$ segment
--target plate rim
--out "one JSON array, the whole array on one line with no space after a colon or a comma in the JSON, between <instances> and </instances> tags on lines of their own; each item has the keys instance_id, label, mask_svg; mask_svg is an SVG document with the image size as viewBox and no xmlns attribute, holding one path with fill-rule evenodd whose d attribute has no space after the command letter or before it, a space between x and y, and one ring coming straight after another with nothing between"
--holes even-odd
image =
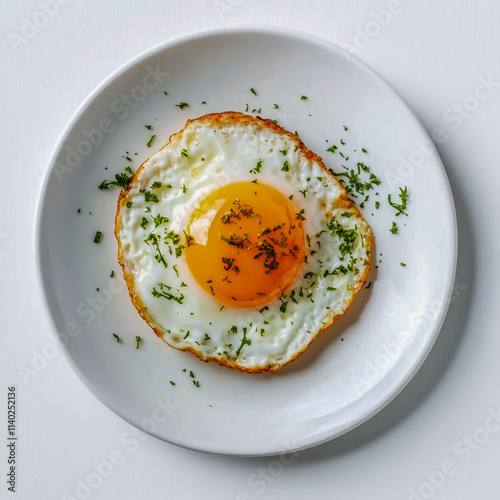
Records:
<instances>
[{"instance_id":1,"label":"plate rim","mask_svg":"<svg viewBox=\"0 0 500 500\"><path fill-rule=\"evenodd\" d=\"M327 437L322 437L317 434L307 438L306 442L286 450L276 447L266 452L243 452L239 450L230 451L212 446L190 446L175 438L166 439L157 432L143 431L161 440L186 449L230 456L252 457L263 456L270 456L299 451L319 445L337 438L358 427L378 413L397 397L414 377L424 363L433 347L441 330L448 311L455 281L458 258L458 227L456 209L449 179L441 159L434 143L420 120L394 87L373 68L350 52L331 41L299 30L283 27L254 24L220 28L208 28L180 35L159 43L137 54L120 65L98 84L79 106L59 136L48 163L36 203L35 230L36 274L37 282L51 330L49 336L56 341L66 360L86 388L107 408L131 425L140 429L137 423L133 422L119 409L112 405L90 381L77 364L60 338L50 300L46 278L46 272L43 268L42 229L44 208L51 179L56 161L75 125L104 90L134 66L144 60L178 45L210 37L239 35L246 34L255 35L259 34L290 37L297 41L318 45L338 55L342 55L389 89L393 95L411 116L422 135L428 138L432 147L433 161L439 165L446 188L445 193L449 210L451 239L447 283L449 284L438 315L431 326L428 341L393 390L378 402Z\"/></svg>"}]
</instances>

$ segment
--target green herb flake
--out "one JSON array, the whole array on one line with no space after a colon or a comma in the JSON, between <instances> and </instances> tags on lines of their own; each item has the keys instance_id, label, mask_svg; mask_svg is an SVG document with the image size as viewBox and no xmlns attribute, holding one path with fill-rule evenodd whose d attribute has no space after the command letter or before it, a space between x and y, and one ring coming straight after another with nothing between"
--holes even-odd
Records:
<instances>
[{"instance_id":1,"label":"green herb flake","mask_svg":"<svg viewBox=\"0 0 500 500\"><path fill-rule=\"evenodd\" d=\"M400 264L402 267L406 267L406 263L402 262L400 262Z\"/></svg>"},{"instance_id":2,"label":"green herb flake","mask_svg":"<svg viewBox=\"0 0 500 500\"><path fill-rule=\"evenodd\" d=\"M305 219L304 215L305 211L305 209L301 209L297 214L296 212L296 220L299 220L304 221Z\"/></svg>"},{"instance_id":3,"label":"green herb flake","mask_svg":"<svg viewBox=\"0 0 500 500\"><path fill-rule=\"evenodd\" d=\"M390 230L391 233L394 234L398 234L398 228L395 222L392 222L392 226Z\"/></svg>"},{"instance_id":4,"label":"green herb flake","mask_svg":"<svg viewBox=\"0 0 500 500\"><path fill-rule=\"evenodd\" d=\"M254 87L250 88L250 92L252 92L256 97L257 94L254 88L252 88Z\"/></svg>"},{"instance_id":5,"label":"green herb flake","mask_svg":"<svg viewBox=\"0 0 500 500\"><path fill-rule=\"evenodd\" d=\"M149 130L151 130L152 129L152 125L145 125L145 128Z\"/></svg>"},{"instance_id":6,"label":"green herb flake","mask_svg":"<svg viewBox=\"0 0 500 500\"><path fill-rule=\"evenodd\" d=\"M78 215L79 214L81 213L81 209L80 207L77 211Z\"/></svg>"},{"instance_id":7,"label":"green herb flake","mask_svg":"<svg viewBox=\"0 0 500 500\"><path fill-rule=\"evenodd\" d=\"M97 244L101 241L102 237L102 232L100 231L96 231L93 242Z\"/></svg>"},{"instance_id":8,"label":"green herb flake","mask_svg":"<svg viewBox=\"0 0 500 500\"><path fill-rule=\"evenodd\" d=\"M114 337L117 343L120 343L120 339L118 335L115 333L113 333L113 337Z\"/></svg>"},{"instance_id":9,"label":"green herb flake","mask_svg":"<svg viewBox=\"0 0 500 500\"><path fill-rule=\"evenodd\" d=\"M252 169L248 172L254 174L260 173L262 167L263 161L261 158L257 163L255 168Z\"/></svg>"},{"instance_id":10,"label":"green herb flake","mask_svg":"<svg viewBox=\"0 0 500 500\"><path fill-rule=\"evenodd\" d=\"M180 102L179 104L175 104L175 106L180 108L181 109L185 108L183 107L188 107L189 105L188 103L184 102Z\"/></svg>"},{"instance_id":11,"label":"green herb flake","mask_svg":"<svg viewBox=\"0 0 500 500\"><path fill-rule=\"evenodd\" d=\"M136 336L135 338L136 344L136 349L139 349L140 341L141 343L141 338L140 336Z\"/></svg>"},{"instance_id":12,"label":"green herb flake","mask_svg":"<svg viewBox=\"0 0 500 500\"><path fill-rule=\"evenodd\" d=\"M170 384L173 386L177 385L176 384L174 381L170 380Z\"/></svg>"},{"instance_id":13,"label":"green herb flake","mask_svg":"<svg viewBox=\"0 0 500 500\"><path fill-rule=\"evenodd\" d=\"M151 146L153 143L156 137L156 135L152 135L150 139L147 143L147 147L151 147Z\"/></svg>"},{"instance_id":14,"label":"green herb flake","mask_svg":"<svg viewBox=\"0 0 500 500\"><path fill-rule=\"evenodd\" d=\"M299 99L304 100L308 100L308 97L304 95L301 95L301 98Z\"/></svg>"},{"instance_id":15,"label":"green herb flake","mask_svg":"<svg viewBox=\"0 0 500 500\"><path fill-rule=\"evenodd\" d=\"M185 297L181 292L179 296L174 295L169 291L173 288L169 286L159 282L160 291L158 291L155 286L152 291L152 295L156 297L162 297L168 300L173 300L178 303L182 304Z\"/></svg>"},{"instance_id":16,"label":"green herb flake","mask_svg":"<svg viewBox=\"0 0 500 500\"><path fill-rule=\"evenodd\" d=\"M248 345L250 346L252 342L250 338L249 340L246 335L247 333L247 328L245 327L243 327L243 337L241 341L241 343L239 347L236 351L236 356L239 356L240 353L244 346L244 345Z\"/></svg>"},{"instance_id":17,"label":"green herb flake","mask_svg":"<svg viewBox=\"0 0 500 500\"><path fill-rule=\"evenodd\" d=\"M117 186L123 189L129 188L128 187L132 178L132 172L130 167L126 167L125 172L116 174L114 180L110 181L104 180L98 187L98 189L103 190L107 190L111 186Z\"/></svg>"},{"instance_id":18,"label":"green herb flake","mask_svg":"<svg viewBox=\"0 0 500 500\"><path fill-rule=\"evenodd\" d=\"M110 276L112 279L115 275L115 273L113 269L110 274Z\"/></svg>"},{"instance_id":19,"label":"green herb flake","mask_svg":"<svg viewBox=\"0 0 500 500\"><path fill-rule=\"evenodd\" d=\"M396 203L391 201L391 196L389 193L388 197L388 201L391 206L397 210L396 214L394 215L398 216L402 214L403 214L407 216L409 215L404 211L407 207L408 199L408 189L406 185L404 188L399 188L399 192L400 191L398 195L401 201L400 205Z\"/></svg>"},{"instance_id":20,"label":"green herb flake","mask_svg":"<svg viewBox=\"0 0 500 500\"><path fill-rule=\"evenodd\" d=\"M144 195L146 203L147 202L153 202L158 203L159 201L159 199L157 195L148 191L144 191Z\"/></svg>"}]
</instances>

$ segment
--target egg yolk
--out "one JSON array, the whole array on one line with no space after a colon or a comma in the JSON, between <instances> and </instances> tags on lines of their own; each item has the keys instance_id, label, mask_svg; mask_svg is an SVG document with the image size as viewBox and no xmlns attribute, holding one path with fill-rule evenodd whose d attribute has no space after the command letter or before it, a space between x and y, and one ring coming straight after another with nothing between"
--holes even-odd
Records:
<instances>
[{"instance_id":1,"label":"egg yolk","mask_svg":"<svg viewBox=\"0 0 500 500\"><path fill-rule=\"evenodd\" d=\"M238 307L258 307L270 302L280 296L295 280L302 266L305 256L305 239L301 215L295 212L288 198L276 189L261 183L239 182L224 186L209 194L192 213L186 225L186 241L184 253L191 274L202 288L220 303Z\"/></svg>"}]
</instances>

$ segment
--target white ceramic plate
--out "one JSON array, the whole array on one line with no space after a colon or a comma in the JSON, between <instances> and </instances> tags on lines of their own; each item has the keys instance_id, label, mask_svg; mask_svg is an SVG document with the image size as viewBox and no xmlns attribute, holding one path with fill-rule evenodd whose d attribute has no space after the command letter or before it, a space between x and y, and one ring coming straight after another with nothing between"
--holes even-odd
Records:
<instances>
[{"instance_id":1,"label":"white ceramic plate","mask_svg":"<svg viewBox=\"0 0 500 500\"><path fill-rule=\"evenodd\" d=\"M384 407L409 381L427 356L443 322L452 288L456 261L456 224L452 196L442 164L426 132L401 99L376 73L347 53L326 42L293 32L260 28L208 32L167 43L137 58L109 78L84 104L67 129L52 160L41 198L38 225L39 265L44 291L56 331L75 370L93 393L110 408L131 423L168 442L198 450L239 455L263 455L301 449L327 441L355 427ZM261 108L260 115L274 119L291 131L297 130L307 146L322 156L329 167L354 166L361 157L383 182L362 210L376 237L371 289L361 291L346 315L321 335L301 357L275 374L250 375L200 361L189 353L176 351L157 339L132 306L117 262L113 225L118 190L101 191L97 186L130 164L134 169L190 119L212 111L245 110L248 102L249 110ZM398 202L397 187L408 185L409 193L408 218L396 217L386 201L389 193ZM197 389L188 375L191 369L202 386ZM153 149L145 146L152 133L157 134ZM393 220L398 222L399 235L389 233ZM99 245L92 242L98 229L104 235ZM336 154L325 151L332 143L340 146ZM135 335L143 338L140 348L135 350ZM123 342L117 344L111 333L117 333ZM182 101L190 105L182 109L174 105ZM374 199L380 200L380 210L374 209Z\"/></svg>"}]
</instances>

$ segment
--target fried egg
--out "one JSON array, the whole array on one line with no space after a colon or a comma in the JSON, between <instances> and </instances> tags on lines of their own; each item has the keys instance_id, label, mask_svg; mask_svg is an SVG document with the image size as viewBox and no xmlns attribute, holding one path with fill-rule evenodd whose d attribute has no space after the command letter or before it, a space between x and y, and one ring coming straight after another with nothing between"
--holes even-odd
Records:
<instances>
[{"instance_id":1,"label":"fried egg","mask_svg":"<svg viewBox=\"0 0 500 500\"><path fill-rule=\"evenodd\" d=\"M184 129L172 136L167 144L143 163L119 198L115 226L119 259L133 304L157 335L173 348L190 351L202 360L252 373L275 371L301 354L316 336L344 314L369 273L372 233L357 208L348 200L345 189L327 169L321 158L308 149L298 137L270 121L235 112L223 112L189 120Z\"/></svg>"}]
</instances>

